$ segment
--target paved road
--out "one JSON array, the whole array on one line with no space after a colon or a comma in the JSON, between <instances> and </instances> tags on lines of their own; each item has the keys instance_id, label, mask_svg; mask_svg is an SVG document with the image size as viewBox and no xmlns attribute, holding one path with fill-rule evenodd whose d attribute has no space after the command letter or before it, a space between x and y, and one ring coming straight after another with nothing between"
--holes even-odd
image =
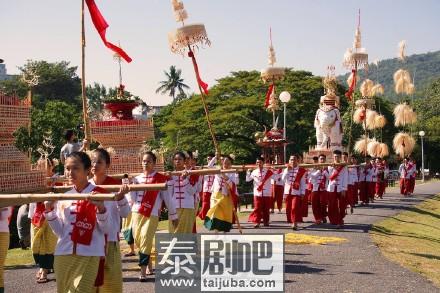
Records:
<instances>
[{"instance_id":1,"label":"paved road","mask_svg":"<svg viewBox=\"0 0 440 293\"><path fill-rule=\"evenodd\" d=\"M355 213L346 217L346 225L344 230L335 230L329 225L316 226L310 222L303 225L305 229L298 232L300 233L323 236L334 236L348 239L347 242L322 246L306 245L287 245L285 250L286 292L440 292L439 288L434 287L430 282L419 275L385 259L371 240L368 233L373 223L393 215L414 205L435 194L440 192L440 181L417 186L415 191L417 195L412 198L403 198L399 195L394 193L397 189L391 189L384 199L377 201L368 207L360 207L355 209ZM5 277L6 292L55 292L55 281L42 285L36 285L34 279L35 269L29 267L6 270ZM154 292L154 277L150 277L148 282L142 284L138 282L138 272L135 258L123 258L124 282L124 292ZM272 214L272 223L270 229L259 229L258 232L286 233L291 231L285 221L285 214ZM243 224L247 234L257 232L248 224Z\"/></svg>"}]
</instances>

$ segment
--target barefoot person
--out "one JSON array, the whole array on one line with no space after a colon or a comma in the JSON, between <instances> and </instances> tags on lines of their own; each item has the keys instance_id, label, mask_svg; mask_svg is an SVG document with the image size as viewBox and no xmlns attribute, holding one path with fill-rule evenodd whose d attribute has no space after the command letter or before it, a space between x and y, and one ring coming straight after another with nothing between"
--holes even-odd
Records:
<instances>
[{"instance_id":1,"label":"barefoot person","mask_svg":"<svg viewBox=\"0 0 440 293\"><path fill-rule=\"evenodd\" d=\"M108 230L108 213L103 201L76 200L63 200L65 201L51 202L45 202L45 217L53 231L57 235L58 240L55 252L54 267L58 292L95 292L96 288L94 286L98 271L100 258L105 256L105 234ZM103 193L108 193L103 189L97 187L88 181L88 175L90 174L91 162L87 154L80 152L73 152L67 157L65 166L66 174L71 180L74 186L68 193L90 193L94 192Z\"/></svg>"},{"instance_id":2,"label":"barefoot person","mask_svg":"<svg viewBox=\"0 0 440 293\"><path fill-rule=\"evenodd\" d=\"M139 280L144 283L147 279L147 275L152 273L148 268L154 237L158 227L160 210L164 202L168 210L168 217L174 228L178 226L177 215L174 203L169 194L167 189L163 191L148 191L144 192L140 191L131 192L130 196L133 203L132 210L133 231L135 243L139 250L139 265L141 269ZM168 177L155 171L157 157L153 152L149 151L142 154L142 163L143 173L134 178L133 184L164 183L167 182Z\"/></svg>"},{"instance_id":3,"label":"barefoot person","mask_svg":"<svg viewBox=\"0 0 440 293\"><path fill-rule=\"evenodd\" d=\"M303 204L302 202L304 198L306 189L306 179L305 175L307 171L303 168L298 167L299 155L292 155L289 159L288 166L289 167L285 168L282 174L282 179L284 182L284 194L286 202L286 207L287 221L292 224L292 228L297 231L299 223L303 222Z\"/></svg>"},{"instance_id":4,"label":"barefoot person","mask_svg":"<svg viewBox=\"0 0 440 293\"><path fill-rule=\"evenodd\" d=\"M124 195L128 192L128 185L123 185L117 195L116 201L105 201L104 203L108 213L108 220L109 224L108 231L105 235L107 240L106 247L106 253L105 258L100 258L100 270L95 285L98 289L97 292L122 292L122 266L119 242L119 238L121 222L121 218L127 217L130 207L127 200ZM91 170L93 178L88 181L95 185L119 185L122 183L120 179L113 178L107 175L108 170L110 166L110 155L105 149L99 148L92 152L91 157Z\"/></svg>"}]
</instances>

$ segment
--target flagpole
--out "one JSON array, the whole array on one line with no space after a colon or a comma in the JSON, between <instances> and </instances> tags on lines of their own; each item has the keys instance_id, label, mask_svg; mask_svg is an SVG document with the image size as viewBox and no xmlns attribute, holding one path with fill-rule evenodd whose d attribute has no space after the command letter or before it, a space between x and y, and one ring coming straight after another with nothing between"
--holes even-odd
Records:
<instances>
[{"instance_id":1,"label":"flagpole","mask_svg":"<svg viewBox=\"0 0 440 293\"><path fill-rule=\"evenodd\" d=\"M198 81L197 80L199 91L200 91L200 95L204 109L209 131L211 136L216 153L217 156L221 156L221 151L214 132L210 118L209 112L205 98L206 96L200 85ZM188 45L188 49L190 53L194 56L194 53L190 45ZM195 67L194 58L196 57L192 57L193 59L193 63L194 69L197 76L197 71Z\"/></svg>"},{"instance_id":2,"label":"flagpole","mask_svg":"<svg viewBox=\"0 0 440 293\"><path fill-rule=\"evenodd\" d=\"M89 129L88 116L87 109L88 111L86 94L85 75L85 25L84 16L85 4L85 0L82 0L81 11L81 86L82 96L81 94L82 99L83 115L84 129L85 139L89 141Z\"/></svg>"}]
</instances>

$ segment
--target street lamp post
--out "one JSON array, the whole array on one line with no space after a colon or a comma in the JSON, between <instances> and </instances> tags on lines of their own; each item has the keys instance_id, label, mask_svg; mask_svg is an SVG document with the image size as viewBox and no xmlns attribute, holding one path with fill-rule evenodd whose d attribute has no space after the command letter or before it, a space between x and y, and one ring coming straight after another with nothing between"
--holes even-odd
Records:
<instances>
[{"instance_id":1,"label":"street lamp post","mask_svg":"<svg viewBox=\"0 0 440 293\"><path fill-rule=\"evenodd\" d=\"M286 104L290 101L291 97L290 93L286 91L282 91L284 92L281 92L279 97L280 99L283 104L284 112L284 121L283 134L283 138L285 142L286 140ZM284 164L286 161L286 143L284 143Z\"/></svg>"},{"instance_id":2,"label":"street lamp post","mask_svg":"<svg viewBox=\"0 0 440 293\"><path fill-rule=\"evenodd\" d=\"M426 181L425 180L425 176L424 169L425 171L424 164L424 148L423 139L425 135L425 132L420 130L419 135L421 138L421 144L422 160L422 182Z\"/></svg>"}]
</instances>

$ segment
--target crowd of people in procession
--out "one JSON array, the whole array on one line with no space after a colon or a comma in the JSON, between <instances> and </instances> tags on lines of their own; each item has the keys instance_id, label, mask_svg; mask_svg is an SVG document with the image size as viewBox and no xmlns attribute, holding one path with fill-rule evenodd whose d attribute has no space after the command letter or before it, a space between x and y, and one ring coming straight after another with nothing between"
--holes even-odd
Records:
<instances>
[{"instance_id":1,"label":"crowd of people in procession","mask_svg":"<svg viewBox=\"0 0 440 293\"><path fill-rule=\"evenodd\" d=\"M157 156L149 151L141 154L143 172L134 178L130 184L166 183L168 189L157 191L130 191L127 182L107 175L111 162L111 157L105 149L99 148L92 151L90 156L83 151L87 143L81 144L75 143L73 131L67 131L66 144L61 151L61 159L65 167L65 174L71 181L74 187L66 193L108 193L96 185L122 185L114 201L69 200L54 202L31 203L28 208L28 217L31 221L31 248L35 261L39 268L36 275L37 284L48 282L48 273L55 272L58 292L122 292L122 268L119 242L121 233L130 246L130 251L126 256L135 255L134 246L138 249L140 272L139 281L147 281L147 275L152 274L150 256L161 213L166 210L168 214L170 233L197 233L196 216L204 221L205 228L217 232L229 232L237 219L235 211L239 203L237 186L239 182L238 173L224 173L202 176L190 174L189 170L197 169L197 159L192 152L176 152L173 157L174 171L181 171L180 175L155 171ZM365 156L365 164L358 164L356 157L349 157L348 153L335 150L333 154L333 162L347 164L307 169L299 166L303 157L297 154L291 155L284 169L266 167L262 157L257 157L255 169L246 172L246 181L253 182L254 208L248 219L257 228L270 226L270 215L277 208L280 214L285 203L286 220L296 231L309 213L310 204L314 223L318 225L328 222L339 229L343 228L345 216L358 205L367 205L384 196L387 185L388 166L386 160ZM0 258L1 264L0 285L3 289L3 266L9 244L8 220L12 212L12 208L2 208L0 216ZM401 193L407 197L414 191L416 165L412 160L406 157L399 169L401 176ZM225 170L231 169L234 159L232 155L219 156L210 153L207 158L207 168L216 168L217 163ZM327 163L329 158L323 154L313 158L314 163Z\"/></svg>"}]
</instances>

